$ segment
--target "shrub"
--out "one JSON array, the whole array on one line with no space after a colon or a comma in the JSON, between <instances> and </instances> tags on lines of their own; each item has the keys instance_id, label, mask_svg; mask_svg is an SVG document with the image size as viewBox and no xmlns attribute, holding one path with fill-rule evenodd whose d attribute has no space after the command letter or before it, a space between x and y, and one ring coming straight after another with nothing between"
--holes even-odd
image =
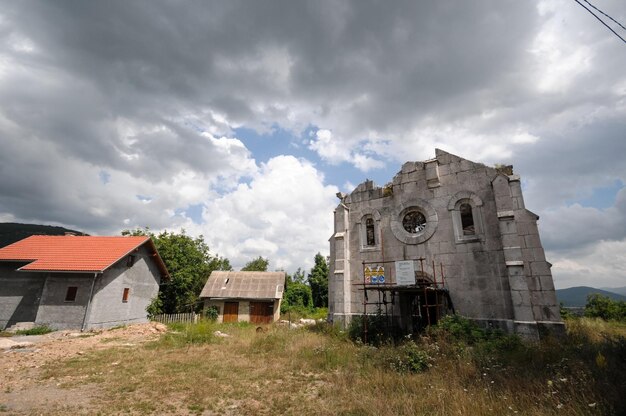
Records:
<instances>
[{"instance_id":1,"label":"shrub","mask_svg":"<svg viewBox=\"0 0 626 416\"><path fill-rule=\"evenodd\" d=\"M148 306L147 305L146 312L148 313L148 317L151 318L155 316L163 313L163 302L159 296L158 295L153 298Z\"/></svg>"},{"instance_id":2,"label":"shrub","mask_svg":"<svg viewBox=\"0 0 626 416\"><path fill-rule=\"evenodd\" d=\"M457 341L461 341L471 345L487 338L486 331L478 326L475 322L456 314L446 316L440 319L436 327L432 327L428 330L432 334L439 335L443 335Z\"/></svg>"},{"instance_id":3,"label":"shrub","mask_svg":"<svg viewBox=\"0 0 626 416\"><path fill-rule=\"evenodd\" d=\"M419 348L419 347L414 341L410 341L397 348L393 348L392 351L394 352L388 361L389 366L394 370L403 373L416 373L426 371L431 365L432 359L427 352Z\"/></svg>"},{"instance_id":4,"label":"shrub","mask_svg":"<svg viewBox=\"0 0 626 416\"><path fill-rule=\"evenodd\" d=\"M353 316L348 329L348 335L350 339L357 342L361 342L377 346L391 339L391 332L388 324L387 317L383 315L381 310L378 310L375 315L359 316ZM365 328L367 328L367 336L365 332Z\"/></svg>"},{"instance_id":5,"label":"shrub","mask_svg":"<svg viewBox=\"0 0 626 416\"><path fill-rule=\"evenodd\" d=\"M564 320L568 319L572 319L574 317L570 310L569 310L565 307L563 302L560 302L559 307L560 314L562 319Z\"/></svg>"},{"instance_id":6,"label":"shrub","mask_svg":"<svg viewBox=\"0 0 626 416\"><path fill-rule=\"evenodd\" d=\"M219 316L219 311L217 307L215 306L210 306L204 310L204 316L208 319L213 322L217 321L217 320Z\"/></svg>"},{"instance_id":7,"label":"shrub","mask_svg":"<svg viewBox=\"0 0 626 416\"><path fill-rule=\"evenodd\" d=\"M298 282L290 282L283 296L283 301L281 304L281 313L285 313L290 310L311 310L313 307L313 299L311 289L308 285Z\"/></svg>"},{"instance_id":8,"label":"shrub","mask_svg":"<svg viewBox=\"0 0 626 416\"><path fill-rule=\"evenodd\" d=\"M626 302L622 301L615 301L606 296L605 296L596 293L588 295L584 315L587 317L595 318L593 317L601 318L605 320L626 321Z\"/></svg>"},{"instance_id":9,"label":"shrub","mask_svg":"<svg viewBox=\"0 0 626 416\"><path fill-rule=\"evenodd\" d=\"M49 327L45 325L41 325L43 326L37 326L33 328L29 329L19 330L15 331L16 336L17 335L41 335L49 333L55 331Z\"/></svg>"}]
</instances>

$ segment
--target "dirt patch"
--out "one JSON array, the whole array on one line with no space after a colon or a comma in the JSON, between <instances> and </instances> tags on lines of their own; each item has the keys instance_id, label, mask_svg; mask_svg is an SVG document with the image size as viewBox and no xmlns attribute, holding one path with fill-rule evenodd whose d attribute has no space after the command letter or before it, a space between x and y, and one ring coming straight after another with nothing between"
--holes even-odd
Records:
<instances>
[{"instance_id":1,"label":"dirt patch","mask_svg":"<svg viewBox=\"0 0 626 416\"><path fill-rule=\"evenodd\" d=\"M62 389L55 380L41 381L41 367L49 363L82 355L90 351L122 346L131 348L156 339L168 329L164 325L157 323L147 323L106 330L86 332L59 331L44 335L30 337L24 336L0 339L0 402L0 411L5 411L11 414L31 414L34 409L46 408L58 413L73 412L88 413L90 398L95 387L86 385L70 390Z\"/></svg>"}]
</instances>

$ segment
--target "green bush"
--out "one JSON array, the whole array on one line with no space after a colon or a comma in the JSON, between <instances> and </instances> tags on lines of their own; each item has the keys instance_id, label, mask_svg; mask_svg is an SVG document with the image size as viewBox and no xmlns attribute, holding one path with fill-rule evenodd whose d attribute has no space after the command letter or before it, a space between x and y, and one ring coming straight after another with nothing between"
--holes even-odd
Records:
<instances>
[{"instance_id":1,"label":"green bush","mask_svg":"<svg viewBox=\"0 0 626 416\"><path fill-rule=\"evenodd\" d=\"M153 298L148 306L147 305L146 311L150 319L157 315L162 314L163 312L163 302L159 296L158 295Z\"/></svg>"},{"instance_id":2,"label":"green bush","mask_svg":"<svg viewBox=\"0 0 626 416\"><path fill-rule=\"evenodd\" d=\"M489 338L486 330L480 327L474 322L457 314L446 316L440 319L436 327L431 327L430 332L437 335L444 335L457 341L461 341L471 345L475 344L480 341Z\"/></svg>"},{"instance_id":3,"label":"green bush","mask_svg":"<svg viewBox=\"0 0 626 416\"><path fill-rule=\"evenodd\" d=\"M219 316L219 311L217 307L215 306L210 306L204 310L204 316L208 319L213 322L216 322Z\"/></svg>"},{"instance_id":4,"label":"green bush","mask_svg":"<svg viewBox=\"0 0 626 416\"><path fill-rule=\"evenodd\" d=\"M416 373L426 371L431 365L432 359L427 352L419 348L419 347L414 341L409 341L398 347L391 350L395 353L388 360L389 366L394 370L401 373Z\"/></svg>"},{"instance_id":5,"label":"green bush","mask_svg":"<svg viewBox=\"0 0 626 416\"><path fill-rule=\"evenodd\" d=\"M21 330L14 331L16 335L41 335L49 333L54 331L54 330L45 325L41 325L43 326L37 326L33 328L29 329Z\"/></svg>"},{"instance_id":6,"label":"green bush","mask_svg":"<svg viewBox=\"0 0 626 416\"><path fill-rule=\"evenodd\" d=\"M387 318L380 310L374 315L360 316L353 316L348 327L348 335L350 339L356 342L361 342L377 346L382 344L390 340L392 335L389 327ZM365 333L365 328L367 328L367 337Z\"/></svg>"},{"instance_id":7,"label":"green bush","mask_svg":"<svg viewBox=\"0 0 626 416\"><path fill-rule=\"evenodd\" d=\"M290 282L287 286L287 288L283 296L283 300L281 304L281 313L285 313L291 310L313 310L313 299L311 289L307 284L296 282Z\"/></svg>"},{"instance_id":8,"label":"green bush","mask_svg":"<svg viewBox=\"0 0 626 416\"><path fill-rule=\"evenodd\" d=\"M622 322L626 321L626 302L613 300L606 296L605 296L596 293L588 295L584 313L585 317L598 318L606 320L613 320Z\"/></svg>"}]
</instances>

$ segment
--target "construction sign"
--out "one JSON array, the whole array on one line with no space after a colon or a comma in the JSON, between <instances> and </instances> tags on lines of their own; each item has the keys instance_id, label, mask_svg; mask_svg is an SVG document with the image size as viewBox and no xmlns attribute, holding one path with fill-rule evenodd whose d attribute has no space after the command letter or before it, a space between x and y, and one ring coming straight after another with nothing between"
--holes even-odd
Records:
<instances>
[{"instance_id":1,"label":"construction sign","mask_svg":"<svg viewBox=\"0 0 626 416\"><path fill-rule=\"evenodd\" d=\"M396 275L396 285L416 285L415 276L414 263L411 259L410 261L395 261Z\"/></svg>"},{"instance_id":2,"label":"construction sign","mask_svg":"<svg viewBox=\"0 0 626 416\"><path fill-rule=\"evenodd\" d=\"M365 284L380 284L385 283L384 268L385 267L379 266L378 267L374 266L370 267L368 266L364 268Z\"/></svg>"}]
</instances>

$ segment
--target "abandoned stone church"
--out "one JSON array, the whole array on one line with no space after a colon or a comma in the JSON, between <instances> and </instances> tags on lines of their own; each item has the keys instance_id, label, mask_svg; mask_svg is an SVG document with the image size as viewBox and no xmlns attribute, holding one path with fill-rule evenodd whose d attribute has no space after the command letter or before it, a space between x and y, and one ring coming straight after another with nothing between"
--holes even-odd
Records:
<instances>
[{"instance_id":1,"label":"abandoned stone church","mask_svg":"<svg viewBox=\"0 0 626 416\"><path fill-rule=\"evenodd\" d=\"M563 331L549 263L546 261L537 226L538 216L525 208L519 176L513 174L512 167L493 168L466 160L438 149L435 158L422 162L407 162L389 185L380 188L368 179L348 195L339 193L340 202L334 213L334 233L330 240L329 316L332 321L346 325L354 315L383 313L393 327L404 333L416 332L452 311L487 325L535 339L546 331L559 333Z\"/></svg>"}]
</instances>

